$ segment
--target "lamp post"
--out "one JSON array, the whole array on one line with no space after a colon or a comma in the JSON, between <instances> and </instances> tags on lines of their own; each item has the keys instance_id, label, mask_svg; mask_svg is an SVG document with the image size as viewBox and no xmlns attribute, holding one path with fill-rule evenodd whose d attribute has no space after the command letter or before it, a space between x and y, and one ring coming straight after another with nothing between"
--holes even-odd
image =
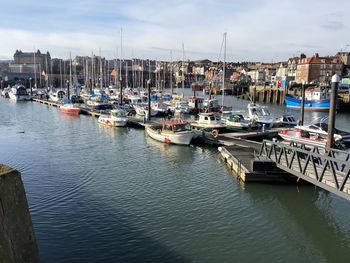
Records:
<instances>
[{"instance_id":1,"label":"lamp post","mask_svg":"<svg viewBox=\"0 0 350 263\"><path fill-rule=\"evenodd\" d=\"M67 85L67 98L70 99L70 84L69 80L66 81Z\"/></svg>"},{"instance_id":2,"label":"lamp post","mask_svg":"<svg viewBox=\"0 0 350 263\"><path fill-rule=\"evenodd\" d=\"M326 147L331 148L334 146L334 134L335 120L336 108L336 104L338 85L340 78L337 74L332 75L331 84L331 88L330 105L329 114L328 129L328 133Z\"/></svg>"}]
</instances>

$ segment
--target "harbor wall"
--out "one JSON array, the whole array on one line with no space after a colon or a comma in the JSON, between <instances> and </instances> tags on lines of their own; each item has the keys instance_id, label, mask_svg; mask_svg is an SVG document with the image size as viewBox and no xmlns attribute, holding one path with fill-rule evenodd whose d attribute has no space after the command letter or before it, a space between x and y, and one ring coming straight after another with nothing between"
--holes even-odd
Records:
<instances>
[{"instance_id":1,"label":"harbor wall","mask_svg":"<svg viewBox=\"0 0 350 263\"><path fill-rule=\"evenodd\" d=\"M13 262L39 262L39 254L31 218L26 198L25 191L20 172L7 166L0 164L0 262L12 263Z\"/></svg>"}]
</instances>

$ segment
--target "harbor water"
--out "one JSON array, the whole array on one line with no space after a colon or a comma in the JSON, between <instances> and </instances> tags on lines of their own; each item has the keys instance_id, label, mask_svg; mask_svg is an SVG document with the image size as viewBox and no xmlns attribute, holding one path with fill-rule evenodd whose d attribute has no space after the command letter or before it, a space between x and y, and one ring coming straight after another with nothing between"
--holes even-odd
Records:
<instances>
[{"instance_id":1,"label":"harbor water","mask_svg":"<svg viewBox=\"0 0 350 263\"><path fill-rule=\"evenodd\" d=\"M127 128L111 128L97 125L97 119L89 116L68 116L61 114L57 108L33 102L16 103L0 98L0 162L18 169L22 174L42 262L348 262L350 257L350 202L310 185L256 184L240 184L221 161L216 148L193 146L186 147L159 143L148 137L143 129ZM350 130L350 115L338 114L336 123L338 128ZM241 110L247 102L228 97L224 100ZM328 114L307 112L305 116L307 121ZM283 106L273 106L271 111L278 113L284 111ZM299 112L290 112L298 116Z\"/></svg>"}]
</instances>

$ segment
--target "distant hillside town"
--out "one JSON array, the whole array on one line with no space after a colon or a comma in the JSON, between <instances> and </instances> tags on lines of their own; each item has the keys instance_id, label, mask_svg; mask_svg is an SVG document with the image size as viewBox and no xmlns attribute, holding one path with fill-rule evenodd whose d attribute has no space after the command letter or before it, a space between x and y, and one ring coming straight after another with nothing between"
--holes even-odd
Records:
<instances>
[{"instance_id":1,"label":"distant hillside town","mask_svg":"<svg viewBox=\"0 0 350 263\"><path fill-rule=\"evenodd\" d=\"M69 81L75 86L93 87L101 84L106 87L111 86L136 87L145 87L148 79L152 86L160 89L167 88L173 85L183 85L188 88L197 83L214 89L221 86L223 61L216 62L205 59L196 61L160 61L134 58L121 60L117 59L110 60L96 55L88 56L77 56L71 59L52 58L49 52L43 53L39 50L35 52L24 52L16 49L12 61L0 61L0 74L1 88L20 82L26 85L31 84L39 88L50 87L62 87ZM331 76L335 73L342 77L341 85L349 87L350 63L350 52L340 52L334 55L321 56L317 54L309 55L301 54L297 57L291 57L285 61L274 63L244 62L225 62L225 88L238 87L248 87L252 85L260 85L281 88L286 88L303 83L324 86L328 86Z\"/></svg>"}]
</instances>

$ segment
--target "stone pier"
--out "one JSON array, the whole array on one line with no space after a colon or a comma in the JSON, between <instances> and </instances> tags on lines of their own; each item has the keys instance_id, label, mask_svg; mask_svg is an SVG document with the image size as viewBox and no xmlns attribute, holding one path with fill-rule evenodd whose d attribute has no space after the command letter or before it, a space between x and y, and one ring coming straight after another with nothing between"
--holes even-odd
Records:
<instances>
[{"instance_id":1,"label":"stone pier","mask_svg":"<svg viewBox=\"0 0 350 263\"><path fill-rule=\"evenodd\" d=\"M0 262L12 263L13 262L39 262L39 256L38 249L26 198L23 182L22 181L20 172L7 166L0 164Z\"/></svg>"}]
</instances>

